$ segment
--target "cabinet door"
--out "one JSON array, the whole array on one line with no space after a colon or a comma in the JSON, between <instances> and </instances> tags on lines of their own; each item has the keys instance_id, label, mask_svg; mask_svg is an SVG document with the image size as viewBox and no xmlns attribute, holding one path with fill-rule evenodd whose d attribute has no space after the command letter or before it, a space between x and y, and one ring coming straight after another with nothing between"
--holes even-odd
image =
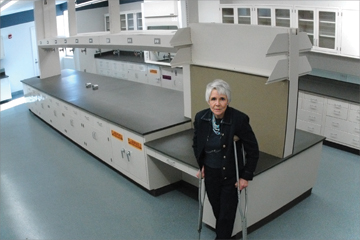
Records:
<instances>
[{"instance_id":1,"label":"cabinet door","mask_svg":"<svg viewBox=\"0 0 360 240\"><path fill-rule=\"evenodd\" d=\"M221 9L222 23L228 23L233 24L235 23L234 18L235 20L234 9L235 8L223 8Z\"/></svg>"},{"instance_id":2,"label":"cabinet door","mask_svg":"<svg viewBox=\"0 0 360 240\"><path fill-rule=\"evenodd\" d=\"M111 165L113 156L112 155L112 149L110 135L108 129L108 123L102 119L95 117L93 117L93 126L91 130L93 132L91 133L92 139L91 138L93 150L92 148L92 150L93 154L98 157L102 160Z\"/></svg>"},{"instance_id":3,"label":"cabinet door","mask_svg":"<svg viewBox=\"0 0 360 240\"><path fill-rule=\"evenodd\" d=\"M109 124L109 132L111 136L111 140L110 140L112 148L112 152L113 156L112 166L121 172L128 171L127 161L126 156L126 145L124 133L125 131L121 128L120 127Z\"/></svg>"},{"instance_id":4,"label":"cabinet door","mask_svg":"<svg viewBox=\"0 0 360 240\"><path fill-rule=\"evenodd\" d=\"M127 144L126 154L126 158L128 161L128 170L131 175L133 175L138 182L143 183L142 185L147 185L148 181L147 171L147 167L144 150L144 142L143 137L129 132L126 132Z\"/></svg>"},{"instance_id":5,"label":"cabinet door","mask_svg":"<svg viewBox=\"0 0 360 240\"><path fill-rule=\"evenodd\" d=\"M341 29L341 44L340 51L341 55L358 58L360 57L359 42L359 27L360 29L359 22L359 11L351 10L342 10Z\"/></svg>"},{"instance_id":6,"label":"cabinet door","mask_svg":"<svg viewBox=\"0 0 360 240\"><path fill-rule=\"evenodd\" d=\"M148 77L148 82L150 85L161 86L160 70L160 66L150 65L148 67L147 79Z\"/></svg>"},{"instance_id":7,"label":"cabinet door","mask_svg":"<svg viewBox=\"0 0 360 240\"><path fill-rule=\"evenodd\" d=\"M272 9L267 7L261 7L257 8L257 24L260 25L268 26L272 26Z\"/></svg>"},{"instance_id":8,"label":"cabinet door","mask_svg":"<svg viewBox=\"0 0 360 240\"><path fill-rule=\"evenodd\" d=\"M317 29L317 33L315 46L324 50L332 51L333 52L337 50L337 18L338 12L336 11L322 10L318 10L317 12L318 16Z\"/></svg>"},{"instance_id":9,"label":"cabinet door","mask_svg":"<svg viewBox=\"0 0 360 240\"><path fill-rule=\"evenodd\" d=\"M127 30L135 30L135 26L134 15L133 13L128 13L127 15L126 13L127 19Z\"/></svg>"},{"instance_id":10,"label":"cabinet door","mask_svg":"<svg viewBox=\"0 0 360 240\"><path fill-rule=\"evenodd\" d=\"M136 29L139 30L143 30L142 18L142 14L143 13L139 12L135 14L136 16Z\"/></svg>"},{"instance_id":11,"label":"cabinet door","mask_svg":"<svg viewBox=\"0 0 360 240\"><path fill-rule=\"evenodd\" d=\"M243 6L245 7L238 7L237 10L237 14L238 24L244 24L248 25L252 24L252 8L247 6Z\"/></svg>"},{"instance_id":12,"label":"cabinet door","mask_svg":"<svg viewBox=\"0 0 360 240\"><path fill-rule=\"evenodd\" d=\"M292 20L291 14L292 12L290 8L275 8L274 15L275 13L275 21L274 25L278 27L291 27L292 25L292 23L291 18Z\"/></svg>"},{"instance_id":13,"label":"cabinet door","mask_svg":"<svg viewBox=\"0 0 360 240\"><path fill-rule=\"evenodd\" d=\"M298 27L300 32L306 32L312 44L314 45L314 41L315 23L315 12L314 10L304 9L298 9L297 12L298 12L297 19L297 27Z\"/></svg>"},{"instance_id":14,"label":"cabinet door","mask_svg":"<svg viewBox=\"0 0 360 240\"><path fill-rule=\"evenodd\" d=\"M120 14L120 21L121 31L126 31L127 29L126 14Z\"/></svg>"}]
</instances>

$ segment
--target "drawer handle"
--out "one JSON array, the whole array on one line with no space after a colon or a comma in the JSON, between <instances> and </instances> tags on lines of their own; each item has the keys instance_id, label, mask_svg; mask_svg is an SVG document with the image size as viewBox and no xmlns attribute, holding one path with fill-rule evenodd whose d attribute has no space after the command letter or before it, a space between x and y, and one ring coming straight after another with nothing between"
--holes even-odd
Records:
<instances>
[{"instance_id":1,"label":"drawer handle","mask_svg":"<svg viewBox=\"0 0 360 240\"><path fill-rule=\"evenodd\" d=\"M101 127L102 127L102 122L98 122L97 120L97 124Z\"/></svg>"},{"instance_id":2,"label":"drawer handle","mask_svg":"<svg viewBox=\"0 0 360 240\"><path fill-rule=\"evenodd\" d=\"M307 118L311 121L316 121L316 117L314 116L310 116Z\"/></svg>"},{"instance_id":3,"label":"drawer handle","mask_svg":"<svg viewBox=\"0 0 360 240\"><path fill-rule=\"evenodd\" d=\"M333 138L337 139L335 138L337 138L337 134L335 133L330 133L330 137Z\"/></svg>"},{"instance_id":4,"label":"drawer handle","mask_svg":"<svg viewBox=\"0 0 360 240\"><path fill-rule=\"evenodd\" d=\"M341 105L339 104L334 104L334 107L338 109L341 109Z\"/></svg>"},{"instance_id":5,"label":"drawer handle","mask_svg":"<svg viewBox=\"0 0 360 240\"><path fill-rule=\"evenodd\" d=\"M309 132L314 132L314 128L313 127L309 127L307 128Z\"/></svg>"},{"instance_id":6,"label":"drawer handle","mask_svg":"<svg viewBox=\"0 0 360 240\"><path fill-rule=\"evenodd\" d=\"M355 128L354 131L358 133L360 133L360 128Z\"/></svg>"},{"instance_id":7,"label":"drawer handle","mask_svg":"<svg viewBox=\"0 0 360 240\"><path fill-rule=\"evenodd\" d=\"M334 110L334 115L340 115L340 111L338 111Z\"/></svg>"},{"instance_id":8,"label":"drawer handle","mask_svg":"<svg viewBox=\"0 0 360 240\"><path fill-rule=\"evenodd\" d=\"M317 103L318 102L317 99L311 99L310 101L313 103Z\"/></svg>"},{"instance_id":9,"label":"drawer handle","mask_svg":"<svg viewBox=\"0 0 360 240\"><path fill-rule=\"evenodd\" d=\"M356 120L360 121L360 116L358 116L357 115Z\"/></svg>"},{"instance_id":10,"label":"drawer handle","mask_svg":"<svg viewBox=\"0 0 360 240\"><path fill-rule=\"evenodd\" d=\"M86 120L89 120L89 117L87 116L85 116Z\"/></svg>"},{"instance_id":11,"label":"drawer handle","mask_svg":"<svg viewBox=\"0 0 360 240\"><path fill-rule=\"evenodd\" d=\"M96 140L97 140L97 136L96 132L93 131L92 134L93 139Z\"/></svg>"},{"instance_id":12,"label":"drawer handle","mask_svg":"<svg viewBox=\"0 0 360 240\"><path fill-rule=\"evenodd\" d=\"M316 110L317 108L317 106L315 105L310 105L310 109Z\"/></svg>"},{"instance_id":13,"label":"drawer handle","mask_svg":"<svg viewBox=\"0 0 360 240\"><path fill-rule=\"evenodd\" d=\"M335 127L339 127L339 123L336 122L332 122L332 126Z\"/></svg>"}]
</instances>

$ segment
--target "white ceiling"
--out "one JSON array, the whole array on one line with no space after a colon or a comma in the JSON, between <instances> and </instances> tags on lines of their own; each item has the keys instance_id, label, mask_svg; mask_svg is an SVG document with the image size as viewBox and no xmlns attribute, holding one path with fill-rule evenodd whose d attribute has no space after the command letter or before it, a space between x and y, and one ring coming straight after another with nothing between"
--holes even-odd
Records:
<instances>
[{"instance_id":1,"label":"white ceiling","mask_svg":"<svg viewBox=\"0 0 360 240\"><path fill-rule=\"evenodd\" d=\"M1 12L1 16L12 14L24 11L32 10L34 7L34 2L39 0L19 0L8 8L3 11L2 9ZM60 4L61 3L66 2L66 0L56 0L56 4Z\"/></svg>"}]
</instances>

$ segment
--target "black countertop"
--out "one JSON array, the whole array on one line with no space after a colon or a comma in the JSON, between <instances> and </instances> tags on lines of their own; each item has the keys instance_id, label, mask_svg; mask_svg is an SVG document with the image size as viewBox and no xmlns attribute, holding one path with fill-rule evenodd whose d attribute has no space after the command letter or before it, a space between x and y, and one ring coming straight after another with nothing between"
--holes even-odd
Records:
<instances>
[{"instance_id":1,"label":"black countertop","mask_svg":"<svg viewBox=\"0 0 360 240\"><path fill-rule=\"evenodd\" d=\"M164 129L185 123L190 122L189 118L184 117L184 110L183 93L179 91L167 89L140 83L87 73L70 70L64 70L58 75L44 79L34 78L23 80L22 82L51 96L73 105L140 135L144 135ZM89 82L99 86L99 90L93 90L84 86Z\"/></svg>"},{"instance_id":2,"label":"black countertop","mask_svg":"<svg viewBox=\"0 0 360 240\"><path fill-rule=\"evenodd\" d=\"M346 82L325 78L310 75L306 75L299 78L299 90L334 98L358 104L360 104L360 85L352 83Z\"/></svg>"},{"instance_id":3,"label":"black countertop","mask_svg":"<svg viewBox=\"0 0 360 240\"><path fill-rule=\"evenodd\" d=\"M193 128L176 134L152 141L145 143L146 146L173 158L190 166L198 169L198 165L194 156L192 146ZM321 136L310 133L300 130L296 130L294 146L294 153L286 158L280 158L261 152L257 167L255 171L255 176L283 162L297 154L324 140L325 138Z\"/></svg>"}]
</instances>

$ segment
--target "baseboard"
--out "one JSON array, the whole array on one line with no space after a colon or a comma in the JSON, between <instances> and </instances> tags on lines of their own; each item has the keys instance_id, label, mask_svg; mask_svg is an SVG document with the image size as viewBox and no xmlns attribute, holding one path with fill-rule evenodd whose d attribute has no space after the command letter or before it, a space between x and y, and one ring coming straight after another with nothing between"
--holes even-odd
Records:
<instances>
[{"instance_id":1,"label":"baseboard","mask_svg":"<svg viewBox=\"0 0 360 240\"><path fill-rule=\"evenodd\" d=\"M325 140L323 143L324 145L328 146L344 151L358 155L360 155L360 150L346 146L340 144Z\"/></svg>"}]
</instances>

